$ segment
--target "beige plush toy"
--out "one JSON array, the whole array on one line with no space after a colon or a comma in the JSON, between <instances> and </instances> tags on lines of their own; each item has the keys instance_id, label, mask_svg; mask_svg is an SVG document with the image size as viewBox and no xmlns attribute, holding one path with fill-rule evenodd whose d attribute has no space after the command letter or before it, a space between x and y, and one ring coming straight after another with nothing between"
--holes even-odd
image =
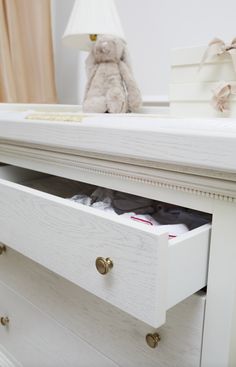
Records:
<instances>
[{"instance_id":1,"label":"beige plush toy","mask_svg":"<svg viewBox=\"0 0 236 367\"><path fill-rule=\"evenodd\" d=\"M93 113L106 113L104 112L114 113L137 112L142 103L141 94L134 79L130 65L127 58L127 51L125 43L121 39L106 35L99 35L86 61L87 83L83 105L83 111Z\"/></svg>"}]
</instances>

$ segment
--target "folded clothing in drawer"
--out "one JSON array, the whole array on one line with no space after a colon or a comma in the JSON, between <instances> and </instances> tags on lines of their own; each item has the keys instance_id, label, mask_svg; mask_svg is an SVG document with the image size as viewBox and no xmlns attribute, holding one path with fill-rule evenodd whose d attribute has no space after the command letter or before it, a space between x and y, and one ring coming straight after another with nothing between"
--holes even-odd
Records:
<instances>
[{"instance_id":1,"label":"folded clothing in drawer","mask_svg":"<svg viewBox=\"0 0 236 367\"><path fill-rule=\"evenodd\" d=\"M65 198L68 198L73 201L96 209L105 211L112 215L118 215L135 221L143 224L155 227L158 233L168 232L170 238L176 237L188 231L210 222L211 220L211 215L186 208L126 193L70 180L63 178L51 176L41 178L24 183L30 187ZM75 196L72 194L76 192Z\"/></svg>"}]
</instances>

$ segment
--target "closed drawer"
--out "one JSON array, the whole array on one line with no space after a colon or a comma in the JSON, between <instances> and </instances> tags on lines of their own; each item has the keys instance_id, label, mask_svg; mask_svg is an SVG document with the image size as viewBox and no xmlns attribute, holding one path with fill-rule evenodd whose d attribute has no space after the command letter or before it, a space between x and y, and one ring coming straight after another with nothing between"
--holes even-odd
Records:
<instances>
[{"instance_id":1,"label":"closed drawer","mask_svg":"<svg viewBox=\"0 0 236 367\"><path fill-rule=\"evenodd\" d=\"M193 295L166 312L167 316L166 324L156 330L106 302L59 276L11 249L7 248L6 254L0 257L0 277L7 285L21 294L40 309L62 324L109 358L122 367L200 367L201 349L205 303L205 294L199 294ZM161 339L156 349L151 349L147 344L145 338L147 333L159 333Z\"/></svg>"},{"instance_id":2,"label":"closed drawer","mask_svg":"<svg viewBox=\"0 0 236 367\"><path fill-rule=\"evenodd\" d=\"M8 316L10 321L7 326L0 325L0 338L2 346L25 367L53 367L57 366L64 367L104 366L115 367L114 363L102 355L85 342L60 325L23 298L2 283L0 283L0 292L1 296L0 307L0 314L2 318Z\"/></svg>"},{"instance_id":3,"label":"closed drawer","mask_svg":"<svg viewBox=\"0 0 236 367\"><path fill-rule=\"evenodd\" d=\"M0 179L0 241L58 274L155 328L165 323L166 310L206 285L206 280L210 231L210 225L205 225L169 241L167 234L157 234L154 230L120 217L112 217L107 213L98 211L47 193L38 191L6 179ZM96 257L110 258L114 265L111 271L105 276L98 274L95 265ZM19 173L14 181L22 181ZM2 170L2 174L6 177L6 171Z\"/></svg>"}]
</instances>

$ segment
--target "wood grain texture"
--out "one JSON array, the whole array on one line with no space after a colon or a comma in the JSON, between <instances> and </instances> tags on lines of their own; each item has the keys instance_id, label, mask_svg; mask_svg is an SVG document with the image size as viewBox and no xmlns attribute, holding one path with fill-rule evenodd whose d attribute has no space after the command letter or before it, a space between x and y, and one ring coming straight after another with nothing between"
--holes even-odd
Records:
<instances>
[{"instance_id":1,"label":"wood grain texture","mask_svg":"<svg viewBox=\"0 0 236 367\"><path fill-rule=\"evenodd\" d=\"M68 330L62 327L19 295L1 283L0 284L1 299L0 306L0 313L8 316L10 320L8 327L0 327L0 333L1 343L15 358L21 362L24 367L40 366L45 367L53 367L57 366L66 367L102 366L115 367L114 363L94 350L87 343L75 336Z\"/></svg>"},{"instance_id":2,"label":"wood grain texture","mask_svg":"<svg viewBox=\"0 0 236 367\"><path fill-rule=\"evenodd\" d=\"M200 363L202 332L205 300L205 296L194 295L167 312L166 324L157 330L162 338L158 348L153 350L146 345L145 338L146 334L156 330L130 316L64 279L58 276L32 261L8 248L6 254L0 258L0 277L6 284L19 292L31 302L76 334L89 343L102 353L106 355L122 367L174 367L199 367Z\"/></svg>"},{"instance_id":3,"label":"wood grain texture","mask_svg":"<svg viewBox=\"0 0 236 367\"><path fill-rule=\"evenodd\" d=\"M109 302L143 321L155 327L161 326L165 320L166 310L200 289L206 285L206 279L208 259L208 249L210 238L210 226L206 226L190 232L177 240L171 241L168 247L167 234L157 234L154 229L99 211L35 190L6 181L0 179L0 206L1 210L0 219L0 240L4 243ZM114 263L114 267L110 273L104 277L96 273L94 262L98 256L110 257ZM186 269L190 269L194 272L190 282L185 276ZM14 226L14 233L8 229Z\"/></svg>"},{"instance_id":4,"label":"wood grain texture","mask_svg":"<svg viewBox=\"0 0 236 367\"><path fill-rule=\"evenodd\" d=\"M207 273L209 257L209 249L211 230L211 225L207 224L192 231L190 231L170 241L169 240L168 255L168 272L167 295L167 310L182 300L193 294L195 291L199 290L207 285ZM191 280L189 279L188 274L191 274Z\"/></svg>"},{"instance_id":5,"label":"wood grain texture","mask_svg":"<svg viewBox=\"0 0 236 367\"><path fill-rule=\"evenodd\" d=\"M213 234L211 242L207 309L204 330L202 367L216 366L225 367L236 364L234 345L236 330L233 322L236 308L235 304L234 227L235 209L236 186L235 159L235 120L231 119L174 118L168 119L163 116L154 118L153 123L147 120L140 125L136 120L119 122L111 121L109 115L106 128L102 128L102 121L97 124L100 134L94 135L97 130L92 127L87 128L87 134L75 126L56 124L38 126L33 123L24 126L15 121L10 124L1 122L0 156L2 162L13 164L88 182L144 196L146 191L150 197L161 200L213 213ZM30 106L39 111L43 108L52 111L56 109L63 111L78 111L79 106ZM68 305L63 293L67 294L65 288L62 292L61 304L52 301L52 310ZM119 332L117 338L118 361L122 359L122 339ZM133 358L135 353L139 358L140 347L128 350L123 355ZM10 110L21 111L27 109L28 105L11 105ZM180 115L187 113L187 105L178 107ZM109 339L104 339L101 332L101 346L109 345ZM134 333L131 337L131 346L138 334L133 326ZM98 304L105 310L109 305L98 300ZM1 110L9 110L9 105L1 106ZM43 287L40 296L45 303ZM93 318L90 326L91 330L96 323ZM112 324L109 329L112 337L114 329ZM143 362L141 367L146 366L145 359L141 359ZM83 137L84 146L79 145ZM165 366L164 356L161 364ZM74 326L74 317L70 321ZM17 283L17 276L13 282ZM174 354L171 360L173 365ZM185 279L191 279L191 275ZM175 339L179 340L177 334Z\"/></svg>"},{"instance_id":6,"label":"wood grain texture","mask_svg":"<svg viewBox=\"0 0 236 367\"><path fill-rule=\"evenodd\" d=\"M167 260L168 243L167 234L157 235L154 231L139 224L92 209L79 204L6 181L0 179L0 241L8 245L41 264L129 313L154 326L159 326L165 322L166 302ZM111 258L114 264L112 271L106 276L101 276L95 269L95 259L100 256Z\"/></svg>"},{"instance_id":7,"label":"wood grain texture","mask_svg":"<svg viewBox=\"0 0 236 367\"><path fill-rule=\"evenodd\" d=\"M21 363L14 358L0 343L0 366L3 367L23 367Z\"/></svg>"},{"instance_id":8,"label":"wood grain texture","mask_svg":"<svg viewBox=\"0 0 236 367\"><path fill-rule=\"evenodd\" d=\"M143 183L143 191L140 196L150 195L151 186L156 186L156 195L158 200L158 188L167 188L168 192L167 199L163 198L164 192L161 193L162 200L168 201L168 195L172 195L171 199L173 203L177 201L178 197L174 191L181 191L181 196L178 205L182 205L185 200L196 207L200 196L213 196L217 199L223 196L231 198L236 198L236 190L234 182L236 176L225 172L204 170L198 170L195 168L183 167L174 165L152 164L143 160L137 161L128 160L124 163L114 161L115 157L109 156L101 156L96 158L90 153L85 157L81 155L75 155L71 152L61 153L62 152L43 151L26 147L18 147L0 143L1 158L9 164L39 171L84 182L95 184L105 187L113 187L121 191L132 192L138 190L138 183ZM189 193L199 196L195 201L192 194L190 199L184 199L184 193ZM205 205L209 204L206 199L201 204ZM203 211L212 211L209 208Z\"/></svg>"},{"instance_id":9,"label":"wood grain texture","mask_svg":"<svg viewBox=\"0 0 236 367\"><path fill-rule=\"evenodd\" d=\"M236 173L236 164L233 158L236 154L236 130L234 119L221 120L213 119L185 119L171 118L146 114L140 115L98 115L88 119L79 124L58 122L32 121L17 120L16 113L12 118L6 117L4 110L0 120L0 134L2 143L7 140L16 145L27 144L31 146L40 146L46 149L69 149L75 151L83 151L84 154L88 153L112 155L121 158L142 159L153 162L157 161L166 164L170 163L182 166L194 167L212 170L222 170L226 172Z\"/></svg>"},{"instance_id":10,"label":"wood grain texture","mask_svg":"<svg viewBox=\"0 0 236 367\"><path fill-rule=\"evenodd\" d=\"M236 366L236 360L235 345L231 344L235 341L236 329L236 324L235 320L236 310L236 269L235 262L236 256L235 233L235 221L236 205L234 204L216 202L214 210L212 231L211 254L209 264L208 287L208 296L206 306L206 314L204 332L203 354L202 361L202 367L214 366L218 367L230 367ZM217 336L218 333L223 336L223 343Z\"/></svg>"}]
</instances>

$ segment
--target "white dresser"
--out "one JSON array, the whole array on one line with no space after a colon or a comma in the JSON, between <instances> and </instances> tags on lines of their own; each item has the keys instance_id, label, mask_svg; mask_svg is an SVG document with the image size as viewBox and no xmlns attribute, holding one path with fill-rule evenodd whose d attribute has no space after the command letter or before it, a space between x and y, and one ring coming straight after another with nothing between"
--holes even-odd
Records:
<instances>
[{"instance_id":1,"label":"white dresser","mask_svg":"<svg viewBox=\"0 0 236 367\"><path fill-rule=\"evenodd\" d=\"M115 116L109 115L80 117L78 122L25 120L23 113L29 106L19 105L1 105L0 110L0 162L7 164L0 167L0 293L0 366L52 367L57 366L76 366L189 367L223 367L236 366L235 342L236 326L236 250L234 235L236 184L236 126L234 120L190 120L169 118L160 111L149 110L149 114ZM210 213L213 217L212 225L206 224L168 241L167 233L158 234L151 228L83 206L46 191L37 190L29 186L29 180L42 179L52 175L125 192ZM30 106L38 112L47 110L64 115L79 109L74 106ZM100 275L94 264L99 257L105 274Z\"/></svg>"}]
</instances>

